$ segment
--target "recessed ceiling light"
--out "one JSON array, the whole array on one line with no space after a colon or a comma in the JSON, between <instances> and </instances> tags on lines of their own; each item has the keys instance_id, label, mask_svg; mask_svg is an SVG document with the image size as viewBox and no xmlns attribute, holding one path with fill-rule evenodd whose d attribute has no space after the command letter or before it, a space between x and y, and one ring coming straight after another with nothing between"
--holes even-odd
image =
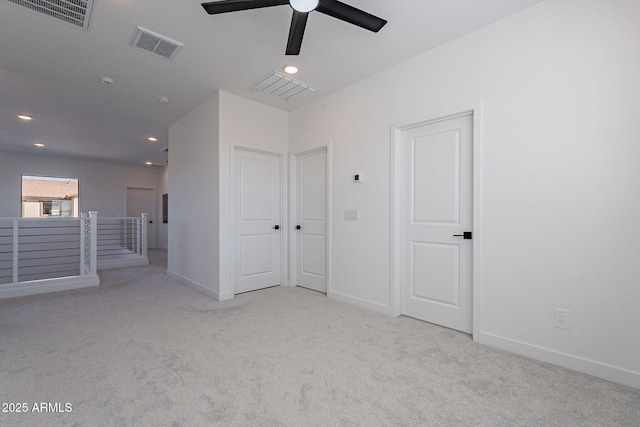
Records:
<instances>
[{"instance_id":1,"label":"recessed ceiling light","mask_svg":"<svg viewBox=\"0 0 640 427\"><path fill-rule=\"evenodd\" d=\"M146 165L152 165L153 163L149 161L145 162Z\"/></svg>"},{"instance_id":2,"label":"recessed ceiling light","mask_svg":"<svg viewBox=\"0 0 640 427\"><path fill-rule=\"evenodd\" d=\"M290 65L288 65L282 68L288 74L295 74L298 72L298 68L296 66Z\"/></svg>"},{"instance_id":3,"label":"recessed ceiling light","mask_svg":"<svg viewBox=\"0 0 640 427\"><path fill-rule=\"evenodd\" d=\"M114 80L108 77L101 77L101 83L105 86L110 86L114 84Z\"/></svg>"},{"instance_id":4,"label":"recessed ceiling light","mask_svg":"<svg viewBox=\"0 0 640 427\"><path fill-rule=\"evenodd\" d=\"M170 100L168 97L167 97L162 96L158 98L158 101L162 104L168 104Z\"/></svg>"},{"instance_id":5,"label":"recessed ceiling light","mask_svg":"<svg viewBox=\"0 0 640 427\"><path fill-rule=\"evenodd\" d=\"M22 114L18 114L17 117L21 119L26 121L31 120L32 120L32 117L28 115Z\"/></svg>"},{"instance_id":6,"label":"recessed ceiling light","mask_svg":"<svg viewBox=\"0 0 640 427\"><path fill-rule=\"evenodd\" d=\"M150 136L152 137L148 137L148 140L152 142L157 142L158 140L158 138L156 137Z\"/></svg>"},{"instance_id":7,"label":"recessed ceiling light","mask_svg":"<svg viewBox=\"0 0 640 427\"><path fill-rule=\"evenodd\" d=\"M38 147L42 147L46 146L44 144L40 142L37 142L33 144Z\"/></svg>"}]
</instances>

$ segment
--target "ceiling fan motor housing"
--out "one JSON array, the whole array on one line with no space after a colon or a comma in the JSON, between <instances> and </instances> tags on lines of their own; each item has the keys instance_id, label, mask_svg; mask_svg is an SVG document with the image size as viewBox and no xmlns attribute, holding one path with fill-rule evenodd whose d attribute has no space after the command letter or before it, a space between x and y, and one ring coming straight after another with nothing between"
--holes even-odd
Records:
<instances>
[{"instance_id":1,"label":"ceiling fan motor housing","mask_svg":"<svg viewBox=\"0 0 640 427\"><path fill-rule=\"evenodd\" d=\"M316 9L318 5L319 0L290 0L290 4L293 9L299 12L304 13L310 12Z\"/></svg>"}]
</instances>

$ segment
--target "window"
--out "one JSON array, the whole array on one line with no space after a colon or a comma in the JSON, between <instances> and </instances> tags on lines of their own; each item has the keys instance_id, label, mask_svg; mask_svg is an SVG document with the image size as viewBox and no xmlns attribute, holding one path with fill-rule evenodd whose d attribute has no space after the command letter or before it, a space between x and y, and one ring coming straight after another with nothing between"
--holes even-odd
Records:
<instances>
[{"instance_id":1,"label":"window","mask_svg":"<svg viewBox=\"0 0 640 427\"><path fill-rule=\"evenodd\" d=\"M38 202L42 204L42 214L45 215L50 215L51 213L52 202L50 201L46 201L48 202Z\"/></svg>"},{"instance_id":2,"label":"window","mask_svg":"<svg viewBox=\"0 0 640 427\"><path fill-rule=\"evenodd\" d=\"M77 178L48 177L42 176L22 175L22 217L77 217L79 210L79 183Z\"/></svg>"}]
</instances>

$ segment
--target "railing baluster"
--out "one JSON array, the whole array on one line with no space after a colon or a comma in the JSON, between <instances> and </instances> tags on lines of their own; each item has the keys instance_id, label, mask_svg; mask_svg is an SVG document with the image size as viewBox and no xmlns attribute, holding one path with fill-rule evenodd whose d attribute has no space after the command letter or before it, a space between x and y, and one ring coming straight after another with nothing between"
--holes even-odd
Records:
<instances>
[{"instance_id":1,"label":"railing baluster","mask_svg":"<svg viewBox=\"0 0 640 427\"><path fill-rule=\"evenodd\" d=\"M125 248L129 248L128 238L127 227L127 220L125 219L123 219L121 223L122 223L122 227L124 239L124 246Z\"/></svg>"},{"instance_id":2,"label":"railing baluster","mask_svg":"<svg viewBox=\"0 0 640 427\"><path fill-rule=\"evenodd\" d=\"M18 284L19 253L19 222L16 218L13 222L13 260L12 265L13 271L12 269L13 275L13 284Z\"/></svg>"},{"instance_id":3,"label":"railing baluster","mask_svg":"<svg viewBox=\"0 0 640 427\"><path fill-rule=\"evenodd\" d=\"M146 213L142 213L142 218L140 219L141 227L141 242L142 242L140 246L141 250L141 252L140 252L143 257L147 257L147 221L148 223L147 218L148 214Z\"/></svg>"},{"instance_id":4,"label":"railing baluster","mask_svg":"<svg viewBox=\"0 0 640 427\"><path fill-rule=\"evenodd\" d=\"M80 219L79 223L80 227L80 275L83 276L85 275L85 244L86 246L85 237L85 213L80 213Z\"/></svg>"},{"instance_id":5,"label":"railing baluster","mask_svg":"<svg viewBox=\"0 0 640 427\"><path fill-rule=\"evenodd\" d=\"M97 275L97 218L98 212L94 211L89 211L90 231L90 275Z\"/></svg>"}]
</instances>

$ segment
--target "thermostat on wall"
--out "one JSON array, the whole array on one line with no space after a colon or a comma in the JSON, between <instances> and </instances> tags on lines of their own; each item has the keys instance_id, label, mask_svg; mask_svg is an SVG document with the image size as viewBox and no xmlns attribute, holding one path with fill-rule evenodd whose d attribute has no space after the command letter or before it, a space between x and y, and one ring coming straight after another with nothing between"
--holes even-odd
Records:
<instances>
[{"instance_id":1,"label":"thermostat on wall","mask_svg":"<svg viewBox=\"0 0 640 427\"><path fill-rule=\"evenodd\" d=\"M362 174L358 173L356 173L353 179L354 183L358 183L362 182Z\"/></svg>"}]
</instances>

